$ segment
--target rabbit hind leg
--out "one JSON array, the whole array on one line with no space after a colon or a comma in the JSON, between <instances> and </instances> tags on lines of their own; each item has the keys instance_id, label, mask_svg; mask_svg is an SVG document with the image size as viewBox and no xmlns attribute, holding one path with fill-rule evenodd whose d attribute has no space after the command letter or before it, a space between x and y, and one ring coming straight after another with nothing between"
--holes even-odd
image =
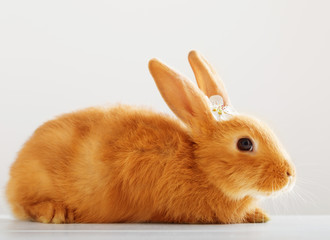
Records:
<instances>
[{"instance_id":1,"label":"rabbit hind leg","mask_svg":"<svg viewBox=\"0 0 330 240\"><path fill-rule=\"evenodd\" d=\"M73 223L74 221L74 211L67 208L65 205L60 202L53 201L49 200L50 201L45 201L26 206L24 206L24 210L31 220L36 221L43 223Z\"/></svg>"}]
</instances>

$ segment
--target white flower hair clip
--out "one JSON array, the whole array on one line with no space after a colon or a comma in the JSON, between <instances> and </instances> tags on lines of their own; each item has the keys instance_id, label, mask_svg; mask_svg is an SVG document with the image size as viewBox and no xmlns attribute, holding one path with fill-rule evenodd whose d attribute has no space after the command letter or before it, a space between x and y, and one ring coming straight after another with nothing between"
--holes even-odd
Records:
<instances>
[{"instance_id":1,"label":"white flower hair clip","mask_svg":"<svg viewBox=\"0 0 330 240\"><path fill-rule=\"evenodd\" d=\"M234 108L230 106L225 106L224 103L223 98L219 95L214 95L209 98L210 104L210 108L212 113L214 117L217 121L226 120L228 120L233 116L238 114Z\"/></svg>"}]
</instances>

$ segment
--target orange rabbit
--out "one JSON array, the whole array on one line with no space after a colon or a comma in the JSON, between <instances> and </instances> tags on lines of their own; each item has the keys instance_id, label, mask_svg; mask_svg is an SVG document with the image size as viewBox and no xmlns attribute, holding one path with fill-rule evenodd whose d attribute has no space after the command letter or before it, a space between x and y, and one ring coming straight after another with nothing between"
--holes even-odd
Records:
<instances>
[{"instance_id":1,"label":"orange rabbit","mask_svg":"<svg viewBox=\"0 0 330 240\"><path fill-rule=\"evenodd\" d=\"M197 80L200 90L185 78L155 59L150 60L149 68L161 94L168 105L180 120L167 115L139 108L122 105L108 109L98 108L91 108L63 115L42 125L24 145L11 169L7 192L9 202L16 217L46 223L103 223L136 222L193 223L228 223L265 222L269 218L257 205L260 196L268 196L292 188L295 181L295 173L294 166L274 135L265 125L253 118L234 113L223 84L211 65L195 50L189 53L189 60Z\"/></svg>"}]
</instances>

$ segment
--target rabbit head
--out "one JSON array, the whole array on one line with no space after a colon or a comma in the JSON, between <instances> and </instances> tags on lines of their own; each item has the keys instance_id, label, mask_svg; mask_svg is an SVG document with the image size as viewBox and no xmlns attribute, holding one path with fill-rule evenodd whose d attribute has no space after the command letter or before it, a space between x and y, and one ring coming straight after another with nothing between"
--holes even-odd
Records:
<instances>
[{"instance_id":1,"label":"rabbit head","mask_svg":"<svg viewBox=\"0 0 330 240\"><path fill-rule=\"evenodd\" d=\"M191 138L194 143L194 154L196 163L209 181L229 197L238 199L248 196L254 197L275 195L280 192L291 190L294 185L296 175L294 166L289 157L272 131L262 122L249 116L228 112L228 116L225 120L215 118L212 112L212 105L209 98L216 96L222 100L220 108L221 114L226 114L222 111L231 107L229 98L223 83L214 69L201 54L195 51L190 51L188 58L198 84L199 89L182 75L177 73L156 59L149 60L149 69L163 98L174 113L184 123Z\"/></svg>"}]
</instances>

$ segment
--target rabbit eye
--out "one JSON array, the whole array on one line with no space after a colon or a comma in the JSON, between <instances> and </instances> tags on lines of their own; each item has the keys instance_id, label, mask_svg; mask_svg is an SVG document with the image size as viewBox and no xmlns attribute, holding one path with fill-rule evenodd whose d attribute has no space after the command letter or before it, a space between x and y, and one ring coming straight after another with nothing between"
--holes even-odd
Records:
<instances>
[{"instance_id":1,"label":"rabbit eye","mask_svg":"<svg viewBox=\"0 0 330 240\"><path fill-rule=\"evenodd\" d=\"M242 151L253 151L253 145L252 141L248 138L242 138L238 140L237 144L237 148Z\"/></svg>"}]
</instances>

